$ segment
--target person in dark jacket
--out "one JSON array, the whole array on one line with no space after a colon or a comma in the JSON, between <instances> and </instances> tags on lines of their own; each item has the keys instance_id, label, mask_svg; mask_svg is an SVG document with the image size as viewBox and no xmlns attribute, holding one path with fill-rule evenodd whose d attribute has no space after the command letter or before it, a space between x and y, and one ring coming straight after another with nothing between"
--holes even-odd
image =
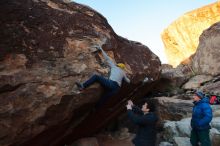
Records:
<instances>
[{"instance_id":1,"label":"person in dark jacket","mask_svg":"<svg viewBox=\"0 0 220 146\"><path fill-rule=\"evenodd\" d=\"M212 119L212 110L209 104L209 100L202 92L198 91L199 92L196 92L193 99L194 101L194 105L192 114L191 125L192 129L191 134L190 141L193 146L199 146L199 142L201 145L202 146L211 146L210 138L209 135L210 123Z\"/></svg>"},{"instance_id":2,"label":"person in dark jacket","mask_svg":"<svg viewBox=\"0 0 220 146\"><path fill-rule=\"evenodd\" d=\"M134 124L138 125L138 131L135 138L134 138L132 142L136 145L134 146L155 146L156 140L156 124L158 120L158 118L154 112L154 108L155 109L153 104L150 104L146 102L145 103L140 110L137 106L135 106L131 100L129 100L127 106L128 116Z\"/></svg>"}]
</instances>

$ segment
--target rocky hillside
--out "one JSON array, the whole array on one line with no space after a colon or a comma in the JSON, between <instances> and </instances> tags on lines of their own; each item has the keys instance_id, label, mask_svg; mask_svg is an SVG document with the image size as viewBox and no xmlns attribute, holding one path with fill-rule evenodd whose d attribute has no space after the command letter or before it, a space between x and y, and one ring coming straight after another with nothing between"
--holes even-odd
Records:
<instances>
[{"instance_id":1,"label":"rocky hillside","mask_svg":"<svg viewBox=\"0 0 220 146\"><path fill-rule=\"evenodd\" d=\"M186 13L171 24L163 31L162 35L162 39L165 47L165 51L169 64L173 65L175 67L181 63L179 62L181 62L196 52L199 41L199 37L203 31L209 27L213 24L219 21L220 21L220 2L216 2L216 3L211 4L192 11L187 13Z\"/></svg>"},{"instance_id":2,"label":"rocky hillside","mask_svg":"<svg viewBox=\"0 0 220 146\"><path fill-rule=\"evenodd\" d=\"M220 96L220 88L219 63L219 59L220 51L219 53L220 45L219 46L220 39L219 34L220 36L220 21L207 29L201 34L199 43L198 48L195 54L191 57L191 61L187 64L183 65L179 65L177 68L173 68L167 65L162 65L162 71L161 80L158 86L161 88L156 88L155 91L159 96L153 99L158 106L158 114L160 117L162 123L164 123L163 127L164 131L160 135L160 146L187 146L191 144L189 140L191 128L190 126L190 122L192 111L193 104L192 103L192 97L195 91L198 90L202 91L207 94L212 95L216 95ZM211 105L213 112L213 119L211 125L210 135L213 146L220 146L220 124L219 120L220 116L220 105ZM162 82L166 80L166 83Z\"/></svg>"},{"instance_id":3,"label":"rocky hillside","mask_svg":"<svg viewBox=\"0 0 220 146\"><path fill-rule=\"evenodd\" d=\"M74 128L99 99L101 92L101 88L97 85L90 88L82 93L78 92L74 84L77 81L84 81L96 72L106 76L109 69L103 63L103 59L101 55L94 52L95 50L94 45L101 45L106 52L112 57L115 62L123 62L126 66L128 75L132 80L132 86L135 86L147 76L156 81L160 76L160 61L157 56L152 53L149 48L139 43L128 40L116 34L103 16L91 8L76 3L63 0L0 0L0 28L1 32L0 39L0 129L0 145L30 145L33 139L37 139L34 145L49 145L60 136L65 134L66 129ZM146 90L140 93L145 94Z\"/></svg>"},{"instance_id":4,"label":"rocky hillside","mask_svg":"<svg viewBox=\"0 0 220 146\"><path fill-rule=\"evenodd\" d=\"M220 81L220 76L212 76L202 74L204 75L196 75L188 78L188 81L180 86L177 85L171 89L166 92L170 94L154 97L153 99L157 105L158 109L158 114L160 118L161 122L163 126L163 131L160 133L158 133L158 139L160 146L187 146L191 144L189 140L191 129L190 122L192 113L192 109L193 105L192 100L195 90L200 90L207 94L211 94L220 95L219 85ZM213 112L213 118L211 124L212 129L210 131L210 136L213 146L217 146L220 145L220 124L219 120L220 116L220 105L211 105Z\"/></svg>"}]
</instances>

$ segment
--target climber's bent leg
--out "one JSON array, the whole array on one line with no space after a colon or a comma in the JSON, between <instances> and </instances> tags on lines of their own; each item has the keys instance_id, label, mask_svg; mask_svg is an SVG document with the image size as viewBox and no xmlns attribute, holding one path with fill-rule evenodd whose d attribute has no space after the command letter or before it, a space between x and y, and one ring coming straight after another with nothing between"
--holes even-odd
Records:
<instances>
[{"instance_id":1,"label":"climber's bent leg","mask_svg":"<svg viewBox=\"0 0 220 146\"><path fill-rule=\"evenodd\" d=\"M99 75L93 75L90 79L83 83L83 87L86 88L96 82L98 82L105 88L113 90L115 89L115 86L118 86L117 82L107 79L106 78Z\"/></svg>"}]
</instances>

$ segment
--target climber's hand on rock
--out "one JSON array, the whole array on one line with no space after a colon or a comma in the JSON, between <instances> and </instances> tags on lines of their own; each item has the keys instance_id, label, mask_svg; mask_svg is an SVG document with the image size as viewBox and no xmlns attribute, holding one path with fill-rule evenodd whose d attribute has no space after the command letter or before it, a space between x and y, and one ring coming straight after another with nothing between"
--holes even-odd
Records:
<instances>
[{"instance_id":1,"label":"climber's hand on rock","mask_svg":"<svg viewBox=\"0 0 220 146\"><path fill-rule=\"evenodd\" d=\"M126 105L127 109L128 110L132 110L132 106L129 104Z\"/></svg>"},{"instance_id":2,"label":"climber's hand on rock","mask_svg":"<svg viewBox=\"0 0 220 146\"><path fill-rule=\"evenodd\" d=\"M128 100L128 104L132 106L134 105L132 101L133 100Z\"/></svg>"},{"instance_id":3,"label":"climber's hand on rock","mask_svg":"<svg viewBox=\"0 0 220 146\"><path fill-rule=\"evenodd\" d=\"M94 46L96 47L98 51L102 51L102 50L101 46L97 45L98 46Z\"/></svg>"}]
</instances>

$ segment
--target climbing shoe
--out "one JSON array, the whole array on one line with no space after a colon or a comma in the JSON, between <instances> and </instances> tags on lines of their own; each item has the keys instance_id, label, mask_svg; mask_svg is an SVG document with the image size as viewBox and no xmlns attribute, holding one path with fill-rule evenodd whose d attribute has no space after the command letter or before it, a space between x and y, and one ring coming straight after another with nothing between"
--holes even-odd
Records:
<instances>
[{"instance_id":1,"label":"climbing shoe","mask_svg":"<svg viewBox=\"0 0 220 146\"><path fill-rule=\"evenodd\" d=\"M75 83L79 90L82 91L84 88L83 84L78 82Z\"/></svg>"}]
</instances>

